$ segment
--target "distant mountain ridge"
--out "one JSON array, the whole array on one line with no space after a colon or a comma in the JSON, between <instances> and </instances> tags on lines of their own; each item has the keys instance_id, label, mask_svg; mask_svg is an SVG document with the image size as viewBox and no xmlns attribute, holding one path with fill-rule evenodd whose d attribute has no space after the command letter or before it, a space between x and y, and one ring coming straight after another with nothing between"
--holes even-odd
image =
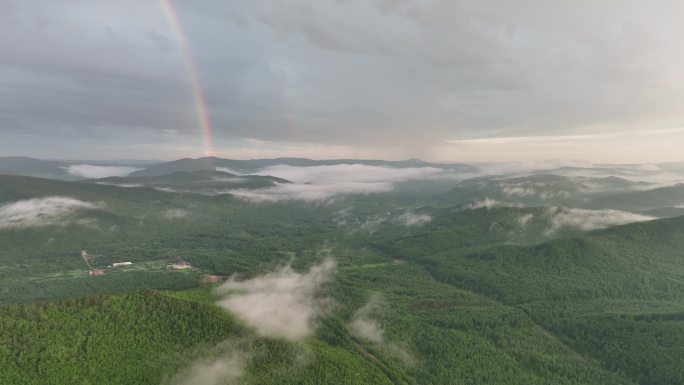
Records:
<instances>
[{"instance_id":1,"label":"distant mountain ridge","mask_svg":"<svg viewBox=\"0 0 684 385\"><path fill-rule=\"evenodd\" d=\"M684 184L680 183L671 186L667 186L653 189L629 192L625 192L609 196L598 198L589 203L589 207L600 207L624 210L641 211L648 211L666 207L677 208L684 206Z\"/></svg>"},{"instance_id":2,"label":"distant mountain ridge","mask_svg":"<svg viewBox=\"0 0 684 385\"><path fill-rule=\"evenodd\" d=\"M636 182L614 176L604 177L583 177L536 173L531 175L510 177L494 176L487 176L467 179L457 184L451 192L442 195L441 199L456 205L466 204L489 199L496 201L527 205L561 205L579 207L585 206L588 201L601 197L645 188L651 185L644 182ZM600 205L593 208L605 208Z\"/></svg>"},{"instance_id":3,"label":"distant mountain ridge","mask_svg":"<svg viewBox=\"0 0 684 385\"><path fill-rule=\"evenodd\" d=\"M168 174L157 176L138 176L112 177L86 180L92 182L132 183L138 182L145 183L199 181L206 181L215 180L218 178L232 178L256 180L267 180L279 183L292 183L285 179L271 176L251 175L238 175L221 171L200 170L195 172L180 171Z\"/></svg>"},{"instance_id":4,"label":"distant mountain ridge","mask_svg":"<svg viewBox=\"0 0 684 385\"><path fill-rule=\"evenodd\" d=\"M31 176L53 179L74 180L81 179L77 176L69 174L66 170L71 164L65 162L44 160L27 157L15 156L9 157L0 157L0 174Z\"/></svg>"},{"instance_id":5,"label":"distant mountain ridge","mask_svg":"<svg viewBox=\"0 0 684 385\"><path fill-rule=\"evenodd\" d=\"M53 179L72 181L85 179L85 177L76 173L70 172L70 167L84 165L105 168L109 167L116 168L144 168L160 162L152 160L53 160L39 159L21 156L10 156L6 157L0 157L0 174L11 175L17 175Z\"/></svg>"},{"instance_id":6,"label":"distant mountain ridge","mask_svg":"<svg viewBox=\"0 0 684 385\"><path fill-rule=\"evenodd\" d=\"M283 158L240 160L226 159L214 157L204 157L195 159L185 158L169 162L153 165L142 170L130 174L131 177L148 176L159 176L181 171L189 172L214 170L222 168L245 174L252 173L266 167L284 165L297 167L326 166L345 164L361 164L371 166L380 166L400 168L433 167L451 170L458 170L464 172L475 172L479 169L474 166L463 164L446 164L426 162L418 159L412 159L400 161L369 160L351 159L316 160L304 158Z\"/></svg>"}]
</instances>

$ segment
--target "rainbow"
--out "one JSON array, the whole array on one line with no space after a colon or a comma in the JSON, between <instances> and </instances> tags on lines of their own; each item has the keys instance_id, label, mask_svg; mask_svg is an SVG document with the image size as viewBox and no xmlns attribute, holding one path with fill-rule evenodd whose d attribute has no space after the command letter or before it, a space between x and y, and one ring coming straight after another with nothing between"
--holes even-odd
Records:
<instances>
[{"instance_id":1,"label":"rainbow","mask_svg":"<svg viewBox=\"0 0 684 385\"><path fill-rule=\"evenodd\" d=\"M205 156L212 156L215 154L213 142L213 134L210 116L200 77L195 60L192 54L188 40L179 18L178 13L171 0L160 0L162 8L171 26L174 30L177 36L182 52L185 56L190 75L190 79L192 90L196 105L199 124L204 138L205 152Z\"/></svg>"}]
</instances>

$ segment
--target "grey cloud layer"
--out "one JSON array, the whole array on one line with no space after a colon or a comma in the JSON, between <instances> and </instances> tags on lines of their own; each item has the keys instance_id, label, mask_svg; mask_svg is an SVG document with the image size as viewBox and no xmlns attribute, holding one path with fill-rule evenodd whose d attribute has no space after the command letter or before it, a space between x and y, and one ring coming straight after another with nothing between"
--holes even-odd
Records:
<instances>
[{"instance_id":1,"label":"grey cloud layer","mask_svg":"<svg viewBox=\"0 0 684 385\"><path fill-rule=\"evenodd\" d=\"M427 0L423 1L324 1L223 2L175 0L202 79L219 146L234 138L349 145L410 147L419 156L421 148L456 138L608 132L619 126L622 130L681 125L683 47L670 37L684 33L678 18L684 9L684 4L675 0L637 1L520 2ZM50 135L62 147L73 146L72 139L87 139L101 145L136 143L136 152L155 151L161 144L175 144L178 151L202 148L196 110L190 86L188 64L175 33L158 2L73 0L66 2L10 0L0 4L0 131L7 139L1 151L36 149L30 135ZM96 149L83 148L84 156L98 153Z\"/></svg>"}]
</instances>

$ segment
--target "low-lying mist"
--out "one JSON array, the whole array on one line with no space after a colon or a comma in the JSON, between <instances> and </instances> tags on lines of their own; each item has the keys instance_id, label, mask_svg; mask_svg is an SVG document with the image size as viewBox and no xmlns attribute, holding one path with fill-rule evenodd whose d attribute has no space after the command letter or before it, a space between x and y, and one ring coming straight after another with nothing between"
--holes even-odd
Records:
<instances>
[{"instance_id":1,"label":"low-lying mist","mask_svg":"<svg viewBox=\"0 0 684 385\"><path fill-rule=\"evenodd\" d=\"M239 280L232 278L220 287L216 291L222 298L216 302L222 307L228 310L244 322L254 328L260 335L298 339L308 335L314 330L314 321L327 310L329 301L316 294L320 286L329 280L336 266L335 259L327 258L319 264L310 267L308 271L304 273L297 272L289 265L284 267L277 271L254 278L245 280Z\"/></svg>"},{"instance_id":2,"label":"low-lying mist","mask_svg":"<svg viewBox=\"0 0 684 385\"><path fill-rule=\"evenodd\" d=\"M547 213L551 216L551 226L548 232L554 232L564 228L575 228L584 231L588 231L608 228L609 227L644 221L654 220L654 217L617 210L608 209L598 210L592 210L572 208L566 208L552 207L547 209Z\"/></svg>"},{"instance_id":3,"label":"low-lying mist","mask_svg":"<svg viewBox=\"0 0 684 385\"><path fill-rule=\"evenodd\" d=\"M101 166L86 164L80 164L76 165L72 165L66 168L66 171L70 174L84 178L91 179L98 179L116 176L121 177L126 176L136 171L140 170L142 169L137 167L117 166Z\"/></svg>"},{"instance_id":4,"label":"low-lying mist","mask_svg":"<svg viewBox=\"0 0 684 385\"><path fill-rule=\"evenodd\" d=\"M360 164L340 164L338 165L314 166L301 167L281 165L265 168L254 174L274 176L288 180L293 183L279 184L274 187L250 190L246 189L234 189L226 191L245 200L256 202L272 202L293 200L312 201L326 201L338 196L352 194L366 194L390 192L394 189L396 183L408 181L435 178L444 174L444 169L431 167L396 168L383 166L372 166Z\"/></svg>"},{"instance_id":5,"label":"low-lying mist","mask_svg":"<svg viewBox=\"0 0 684 385\"><path fill-rule=\"evenodd\" d=\"M413 358L404 348L386 338L385 331L377 320L373 316L381 311L381 306L382 300L379 294L373 294L365 305L358 309L355 313L349 325L349 329L353 335L371 343L385 351L394 357L399 359L405 364L409 365L413 363Z\"/></svg>"},{"instance_id":6,"label":"low-lying mist","mask_svg":"<svg viewBox=\"0 0 684 385\"><path fill-rule=\"evenodd\" d=\"M208 357L204 357L196 360L189 366L173 376L173 377L162 380L162 385L237 385L243 383L242 379L249 356L236 347L234 343L226 341L214 347Z\"/></svg>"},{"instance_id":7,"label":"low-lying mist","mask_svg":"<svg viewBox=\"0 0 684 385\"><path fill-rule=\"evenodd\" d=\"M69 197L54 196L52 197L37 198L18 201L0 206L0 228L19 228L38 227L52 225L59 225L68 223L68 216L78 210L93 210L102 208L105 204L88 202Z\"/></svg>"}]
</instances>

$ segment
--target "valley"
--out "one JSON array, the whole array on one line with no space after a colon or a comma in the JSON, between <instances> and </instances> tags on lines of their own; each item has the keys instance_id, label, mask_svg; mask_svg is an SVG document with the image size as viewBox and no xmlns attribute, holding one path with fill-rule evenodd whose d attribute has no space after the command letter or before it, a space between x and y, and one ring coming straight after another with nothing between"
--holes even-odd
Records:
<instances>
[{"instance_id":1,"label":"valley","mask_svg":"<svg viewBox=\"0 0 684 385\"><path fill-rule=\"evenodd\" d=\"M216 371L215 384L230 380L248 384L292 383L455 384L674 384L684 379L680 338L684 333L684 257L681 253L684 227L681 217L661 219L597 204L571 185L609 183L600 200L620 191L636 189L645 195L644 185L610 179L567 179L563 176L502 179L505 186L528 183L565 192L559 202L536 190L536 202L528 195L495 195L497 184L475 193L460 190L474 181L446 183L452 174L405 189L403 175L397 183L380 176L354 175L354 181L372 189L378 182L395 184L389 192L355 193L344 190L312 200L307 190L282 200L254 200L226 193L210 193L190 187L211 173L194 177L184 172L154 178L187 190L181 192L167 191L155 184L121 187L96 180L62 181L20 176L0 176L0 241L1 245L0 334L0 378L6 383L184 384ZM350 183L342 165L324 176L324 184ZM102 276L90 276L80 250L86 250L92 268L104 271ZM168 265L186 260L191 269L175 270ZM260 184L246 187L255 191L280 187ZM268 322L254 309L265 309L273 318ZM276 184L307 184L297 177ZM131 261L128 266L107 267L122 261ZM388 174L406 172L394 167ZM282 306L268 298L282 298Z\"/></svg>"}]
</instances>

